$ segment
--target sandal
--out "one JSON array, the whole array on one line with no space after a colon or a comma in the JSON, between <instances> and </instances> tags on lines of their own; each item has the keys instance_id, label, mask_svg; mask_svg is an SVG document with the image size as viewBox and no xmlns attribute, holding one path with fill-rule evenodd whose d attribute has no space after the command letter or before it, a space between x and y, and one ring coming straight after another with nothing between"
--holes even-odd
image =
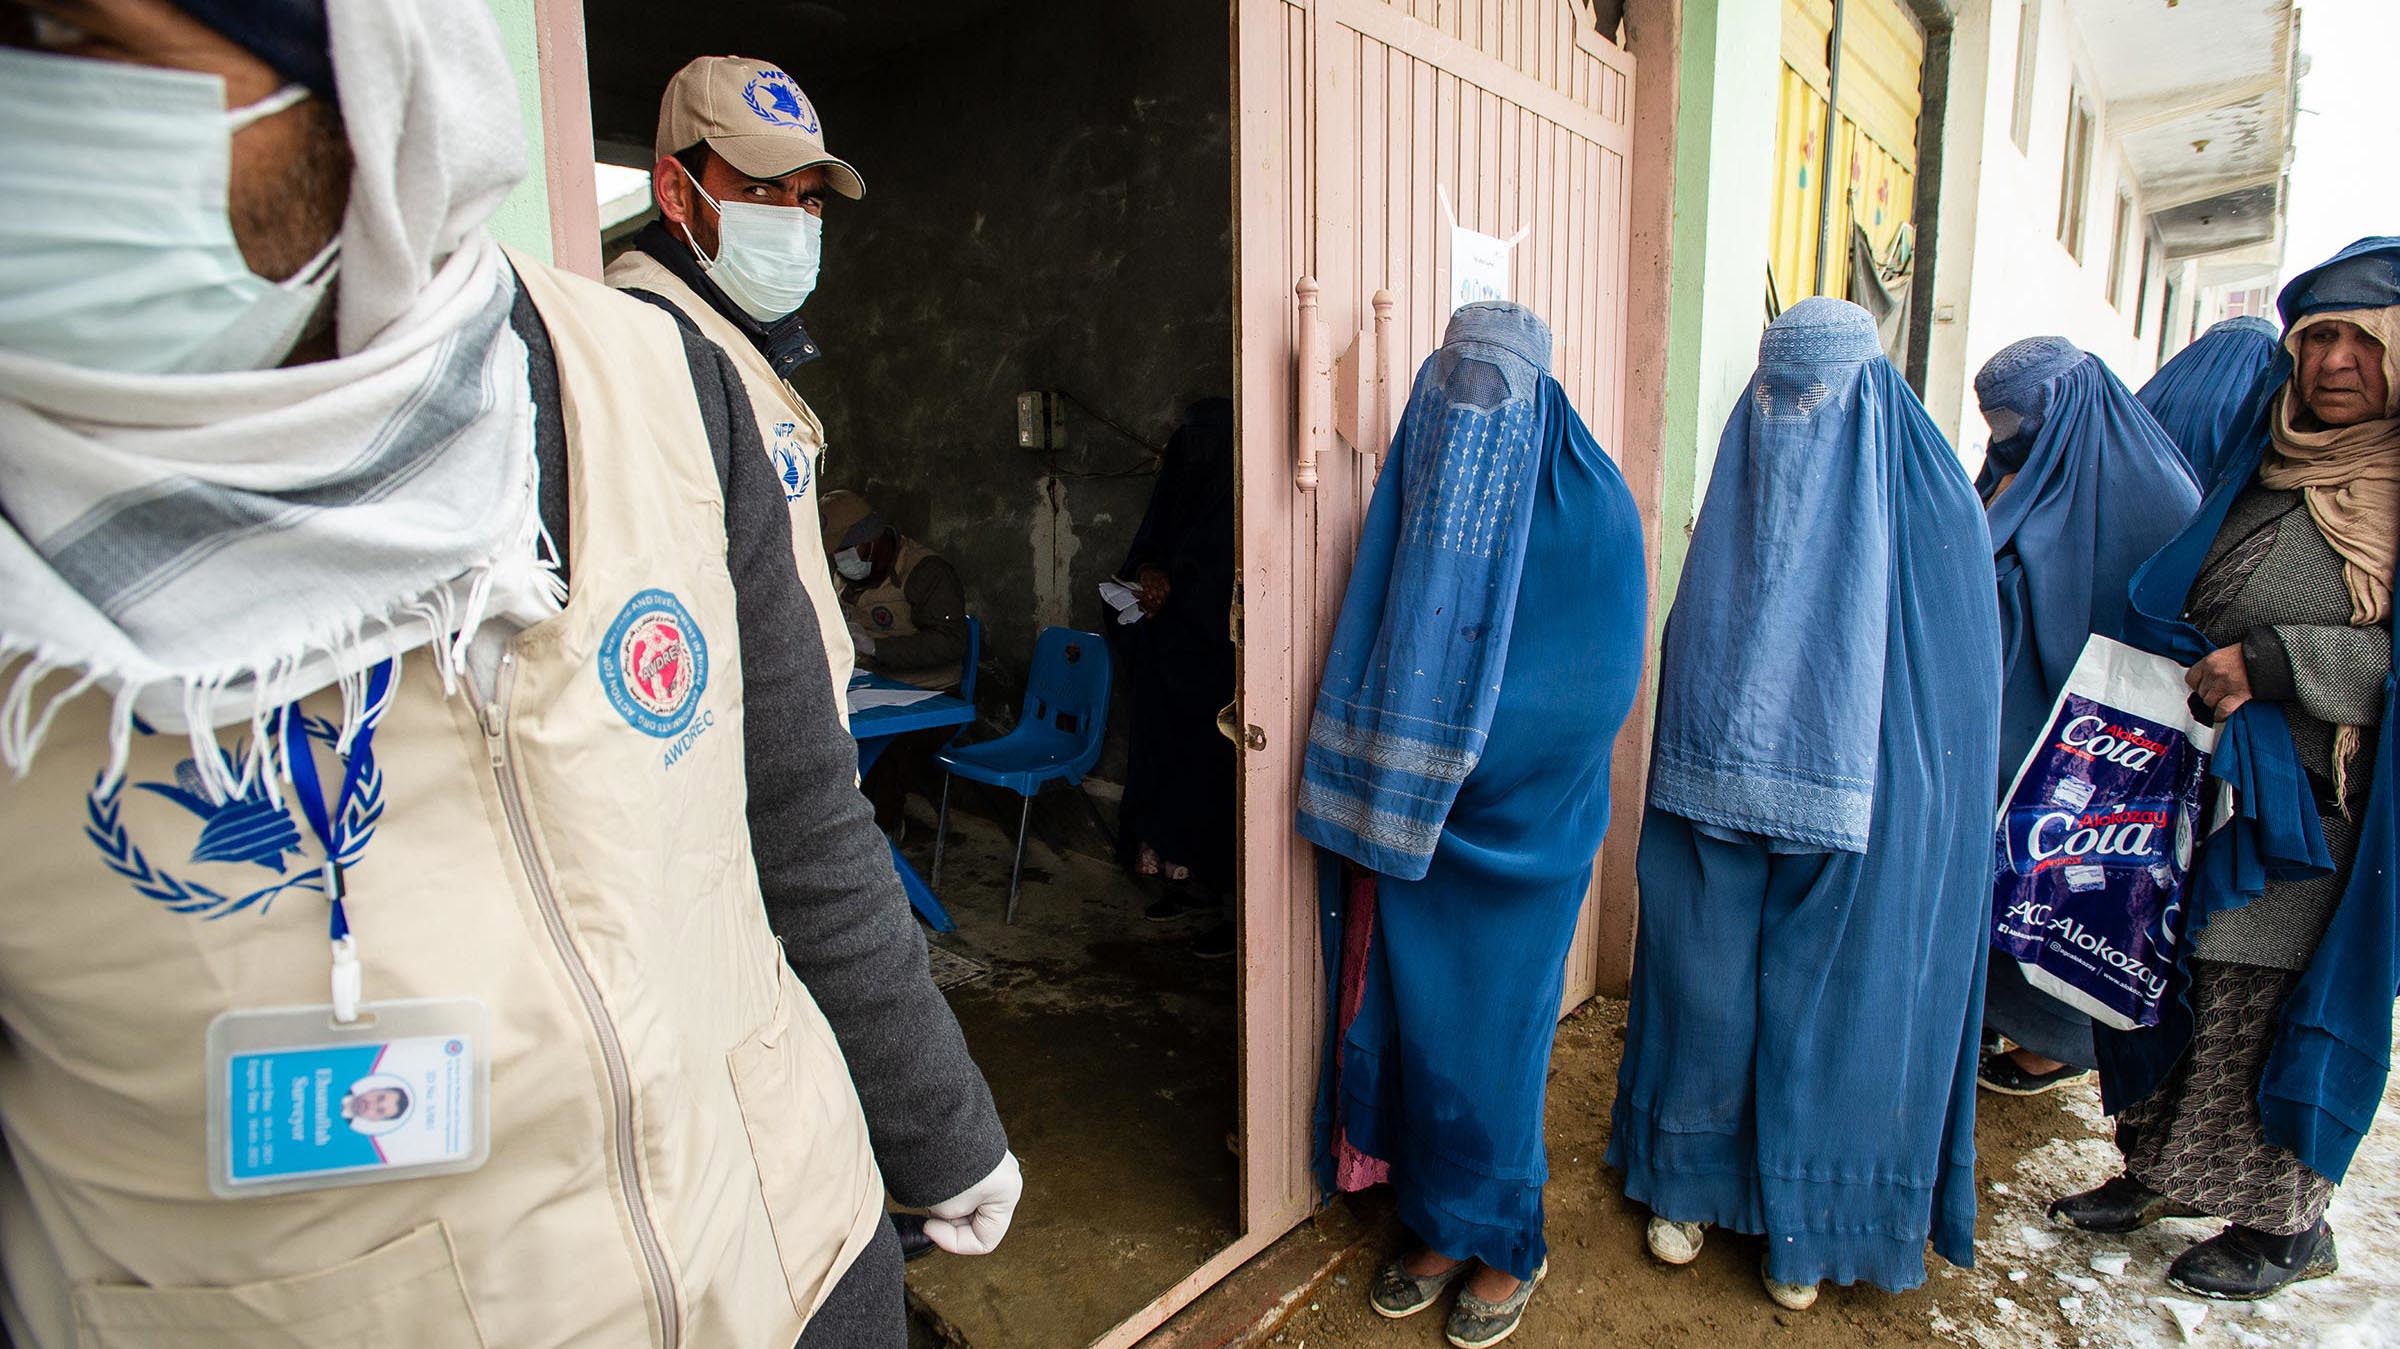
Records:
<instances>
[{"instance_id":1,"label":"sandal","mask_svg":"<svg viewBox=\"0 0 2400 1349\"><path fill-rule=\"evenodd\" d=\"M1369 1299L1374 1310L1385 1319L1401 1319L1412 1316L1430 1306L1472 1267L1474 1261L1462 1260L1445 1271L1423 1275L1409 1274L1402 1257L1396 1257L1383 1266L1372 1282Z\"/></svg>"},{"instance_id":2,"label":"sandal","mask_svg":"<svg viewBox=\"0 0 2400 1349\"><path fill-rule=\"evenodd\" d=\"M1649 1219L1646 1236L1648 1248L1653 1257L1668 1265L1679 1266L1687 1264L1696 1258L1702 1248L1705 1232L1705 1224L1676 1222L1654 1216Z\"/></svg>"},{"instance_id":3,"label":"sandal","mask_svg":"<svg viewBox=\"0 0 2400 1349\"><path fill-rule=\"evenodd\" d=\"M2091 1070L2066 1065L2042 1074L2025 1069L2011 1053L1995 1053L1984 1057L1979 1068L1978 1085L2001 1094L2022 1097L2037 1096L2087 1076Z\"/></svg>"},{"instance_id":4,"label":"sandal","mask_svg":"<svg viewBox=\"0 0 2400 1349\"><path fill-rule=\"evenodd\" d=\"M1528 1279L1521 1280L1509 1297L1496 1301L1489 1301L1462 1289L1445 1325L1445 1336L1449 1344L1459 1349L1486 1349L1507 1339L1517 1330L1534 1290L1546 1275L1546 1259Z\"/></svg>"},{"instance_id":5,"label":"sandal","mask_svg":"<svg viewBox=\"0 0 2400 1349\"><path fill-rule=\"evenodd\" d=\"M1767 1265L1762 1260L1761 1269L1762 1283L1770 1299L1779 1306L1791 1311L1807 1311L1819 1297L1819 1285L1815 1283L1800 1284L1778 1281L1769 1274Z\"/></svg>"}]
</instances>

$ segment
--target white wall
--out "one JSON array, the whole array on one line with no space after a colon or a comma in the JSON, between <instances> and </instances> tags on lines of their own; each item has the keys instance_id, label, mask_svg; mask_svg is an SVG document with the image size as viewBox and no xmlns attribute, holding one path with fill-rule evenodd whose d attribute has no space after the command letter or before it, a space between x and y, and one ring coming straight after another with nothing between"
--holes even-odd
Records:
<instances>
[{"instance_id":1,"label":"white wall","mask_svg":"<svg viewBox=\"0 0 2400 1349\"><path fill-rule=\"evenodd\" d=\"M1978 464L1989 435L1971 392L1974 374L1996 351L2021 338L2058 334L2101 357L2129 385L2138 387L2155 367L2157 326L2167 266L2155 264L2148 289L2138 300L2144 206L2110 130L2102 92L2066 0L2041 0L2027 148L2020 152L2011 137L2018 31L2025 0L1970 0L1960 7L1953 57L1950 111L1943 128L1945 176L1942 240L1927 393L1928 408L1971 466ZM2071 256L2057 232L2071 85L2079 89L2095 120L2093 161L2087 178L2082 259ZM2106 293L2119 187L2133 196L2124 263L2122 309Z\"/></svg>"}]
</instances>

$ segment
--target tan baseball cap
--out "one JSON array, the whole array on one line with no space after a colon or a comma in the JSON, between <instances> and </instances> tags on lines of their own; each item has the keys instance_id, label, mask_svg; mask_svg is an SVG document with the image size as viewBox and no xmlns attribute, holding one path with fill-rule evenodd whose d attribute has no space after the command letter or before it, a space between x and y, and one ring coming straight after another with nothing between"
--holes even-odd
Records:
<instances>
[{"instance_id":1,"label":"tan baseball cap","mask_svg":"<svg viewBox=\"0 0 2400 1349\"><path fill-rule=\"evenodd\" d=\"M827 153L820 120L813 105L789 74L769 62L740 56L712 56L693 59L670 80L662 99L654 154L661 159L702 141L737 169L754 177L778 177L811 167L823 167L834 190L851 199L863 198L864 181L852 165Z\"/></svg>"}]
</instances>

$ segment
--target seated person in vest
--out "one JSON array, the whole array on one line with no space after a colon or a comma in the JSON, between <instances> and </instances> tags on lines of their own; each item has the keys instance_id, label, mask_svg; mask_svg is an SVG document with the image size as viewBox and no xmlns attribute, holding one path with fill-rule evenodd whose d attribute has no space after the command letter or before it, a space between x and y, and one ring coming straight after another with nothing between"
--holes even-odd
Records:
<instances>
[{"instance_id":1,"label":"seated person in vest","mask_svg":"<svg viewBox=\"0 0 2400 1349\"><path fill-rule=\"evenodd\" d=\"M856 492L827 492L822 504L824 550L840 582L840 599L859 667L925 688L954 691L960 687L968 642L963 586L954 567L944 558L898 532ZM873 806L877 824L896 839L905 832L904 802L909 786L931 784L937 773L932 758L955 732L939 728L898 736L864 778L860 787Z\"/></svg>"},{"instance_id":2,"label":"seated person in vest","mask_svg":"<svg viewBox=\"0 0 2400 1349\"><path fill-rule=\"evenodd\" d=\"M0 264L0 764L0 1342L52 1349L126 1335L157 1343L902 1346L901 1258L885 1197L933 1211L928 1234L955 1252L988 1251L1008 1226L1020 1176L852 776L812 604L794 569L790 519L733 362L665 313L499 248L484 224L526 169L514 78L483 0L6 0L0 3L0 173L12 186ZM341 1083L381 1085L370 1064L420 1089L370 1106L376 1137L343 1126Z\"/></svg>"},{"instance_id":3,"label":"seated person in vest","mask_svg":"<svg viewBox=\"0 0 2400 1349\"><path fill-rule=\"evenodd\" d=\"M828 492L821 505L824 549L839 580L839 597L860 667L925 688L954 690L960 685L967 644L967 621L962 583L953 565L920 542L902 535L854 491Z\"/></svg>"},{"instance_id":4,"label":"seated person in vest","mask_svg":"<svg viewBox=\"0 0 2400 1349\"><path fill-rule=\"evenodd\" d=\"M798 313L819 278L823 215L829 194L862 199L864 182L853 166L828 154L816 110L789 75L770 63L739 57L700 57L685 65L665 88L656 131L653 192L660 214L606 270L609 284L672 312L725 352L741 379L790 514L793 539L803 543L819 534L817 486L825 443L823 424L788 381L795 369L821 355ZM816 613L835 690L847 689L853 653L824 556L803 545L793 559Z\"/></svg>"}]
</instances>

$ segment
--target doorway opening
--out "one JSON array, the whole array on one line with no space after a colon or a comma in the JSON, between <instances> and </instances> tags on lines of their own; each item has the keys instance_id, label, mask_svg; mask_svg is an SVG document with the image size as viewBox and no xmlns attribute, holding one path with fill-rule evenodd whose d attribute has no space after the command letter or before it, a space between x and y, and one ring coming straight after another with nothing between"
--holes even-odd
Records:
<instances>
[{"instance_id":1,"label":"doorway opening","mask_svg":"<svg viewBox=\"0 0 2400 1349\"><path fill-rule=\"evenodd\" d=\"M960 0L929 8L856 0L738 0L666 13L632 0L587 0L585 18L598 158L639 172L649 165L660 90L692 56L737 52L783 66L822 117L828 149L859 168L867 195L828 204L820 283L802 313L821 355L791 377L827 430L818 486L860 492L895 528L952 563L981 632L973 742L1015 726L1046 628L1102 633L1117 616L1099 588L1118 574L1161 478L1162 453L1196 403L1234 391L1230 40L1223 4L1116 5L1094 0ZM1087 1344L1169 1291L1242 1236L1237 959L1201 957L1194 943L1231 914L1230 897L1137 877L1117 857L1137 670L1113 637L1115 689L1099 759L1081 788L1054 786L1033 800L1015 922L1005 920L1021 797L957 780L937 893L956 930L928 932L934 964L1027 1174L1027 1198L999 1252L974 1260L934 1253L909 1268L919 1318L973 1344ZM896 749L908 790L885 821L917 874L932 878L940 768ZM646 196L634 188L604 225L613 250L642 225ZM1224 816L1233 818L1231 745L1221 767ZM1161 922L1145 911L1179 897L1188 912Z\"/></svg>"}]
</instances>

